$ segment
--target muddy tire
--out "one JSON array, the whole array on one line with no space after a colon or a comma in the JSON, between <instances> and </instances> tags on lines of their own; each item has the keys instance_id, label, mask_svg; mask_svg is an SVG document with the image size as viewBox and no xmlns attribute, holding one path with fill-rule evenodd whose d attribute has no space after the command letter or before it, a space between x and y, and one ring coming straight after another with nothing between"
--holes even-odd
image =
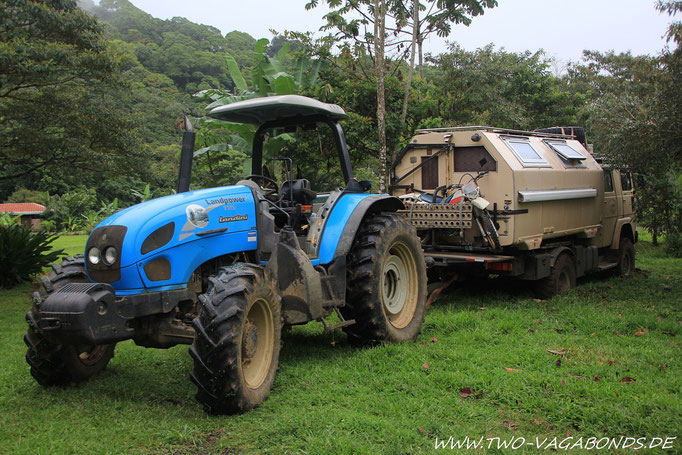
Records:
<instances>
[{"instance_id":1,"label":"muddy tire","mask_svg":"<svg viewBox=\"0 0 682 455\"><path fill-rule=\"evenodd\" d=\"M565 292L576 286L576 275L575 262L570 254L564 253L559 256L552 268L549 276L539 280L535 283L534 290L538 298L543 299L548 299Z\"/></svg>"},{"instance_id":2,"label":"muddy tire","mask_svg":"<svg viewBox=\"0 0 682 455\"><path fill-rule=\"evenodd\" d=\"M40 316L39 308L43 301L51 294L69 283L83 283L89 281L86 275L83 254L78 256L64 258L60 264L53 264L51 272L46 276L42 276L40 289L33 294L33 306L26 316L29 327L24 337L27 348L26 359L30 367L31 374L38 383L44 386L61 385L67 385L71 383L83 382L106 368L114 353L115 344L99 345L88 345L56 344L46 339L38 327Z\"/></svg>"},{"instance_id":3,"label":"muddy tire","mask_svg":"<svg viewBox=\"0 0 682 455\"><path fill-rule=\"evenodd\" d=\"M221 270L217 276L209 278L210 284L206 293L199 296L201 307L200 315L192 322L197 335L189 351L195 365L190 377L198 389L196 398L204 407L207 412L214 414L233 414L246 412L262 404L267 397L273 385L278 364L281 340L281 300L275 284L261 267L245 264L238 264Z\"/></svg>"},{"instance_id":4,"label":"muddy tire","mask_svg":"<svg viewBox=\"0 0 682 455\"><path fill-rule=\"evenodd\" d=\"M346 305L341 311L345 319L355 319L356 323L343 329L348 335L351 343L358 344L381 342L395 343L415 339L420 332L424 317L427 292L426 268L421 245L414 228L400 215L393 213L377 213L369 216L362 222L348 256Z\"/></svg>"},{"instance_id":5,"label":"muddy tire","mask_svg":"<svg viewBox=\"0 0 682 455\"><path fill-rule=\"evenodd\" d=\"M620 239L618 254L618 264L615 269L616 274L621 277L629 277L633 275L635 270L635 249L630 238L624 237Z\"/></svg>"}]
</instances>

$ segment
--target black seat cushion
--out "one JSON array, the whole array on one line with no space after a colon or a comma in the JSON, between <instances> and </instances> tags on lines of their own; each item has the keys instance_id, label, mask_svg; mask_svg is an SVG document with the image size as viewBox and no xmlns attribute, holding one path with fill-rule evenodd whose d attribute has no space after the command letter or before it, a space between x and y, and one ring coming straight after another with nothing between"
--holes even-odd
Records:
<instances>
[{"instance_id":1,"label":"black seat cushion","mask_svg":"<svg viewBox=\"0 0 682 455\"><path fill-rule=\"evenodd\" d=\"M280 188L279 195L282 200L287 200L304 205L310 205L317 196L317 193L311 190L310 182L306 179L298 179L294 180L288 180L283 183Z\"/></svg>"}]
</instances>

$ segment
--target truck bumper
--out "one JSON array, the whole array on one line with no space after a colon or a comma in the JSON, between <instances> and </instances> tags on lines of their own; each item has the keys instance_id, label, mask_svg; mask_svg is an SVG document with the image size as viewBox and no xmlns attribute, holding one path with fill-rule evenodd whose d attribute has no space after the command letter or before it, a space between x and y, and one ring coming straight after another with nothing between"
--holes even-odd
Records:
<instances>
[{"instance_id":1,"label":"truck bumper","mask_svg":"<svg viewBox=\"0 0 682 455\"><path fill-rule=\"evenodd\" d=\"M32 321L49 341L54 343L83 344L91 345L112 343L134 338L136 334L134 320L140 317L168 313L174 309L180 301L195 299L195 294L187 289L148 293L129 296L117 297L112 286L104 283L70 283L49 295L38 307L38 320ZM34 318L33 312L29 312L26 318Z\"/></svg>"}]
</instances>

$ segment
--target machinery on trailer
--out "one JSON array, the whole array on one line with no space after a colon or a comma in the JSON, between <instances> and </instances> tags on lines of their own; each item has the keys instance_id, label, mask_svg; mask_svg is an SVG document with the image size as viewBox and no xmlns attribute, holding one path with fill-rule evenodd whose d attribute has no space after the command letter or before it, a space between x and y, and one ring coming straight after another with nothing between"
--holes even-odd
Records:
<instances>
[{"instance_id":1,"label":"machinery on trailer","mask_svg":"<svg viewBox=\"0 0 682 455\"><path fill-rule=\"evenodd\" d=\"M210 413L241 413L261 404L271 389L279 361L281 326L321 321L326 328L342 327L357 342L398 342L416 338L424 318L426 295L426 270L421 245L414 228L397 211L405 208L398 198L383 194L367 194L354 176L343 132L338 122L346 117L342 108L295 95L247 100L213 109L209 115L215 119L259 125L253 140L252 175L232 186L188 191L192 164L194 134L188 121L183 143L177 193L127 208L102 221L88 237L85 255L66 259L44 278L27 317L29 327L25 337L32 376L42 385L62 385L85 380L104 369L113 355L116 342L131 339L140 346L162 348L189 343L194 365L191 378L198 388L197 399ZM289 177L281 185L263 172L263 146L274 129L312 128L325 125L330 128L341 164L346 188L331 192L323 203L314 203L316 196L308 180ZM333 312L341 322L326 323Z\"/></svg>"},{"instance_id":2,"label":"machinery on trailer","mask_svg":"<svg viewBox=\"0 0 682 455\"><path fill-rule=\"evenodd\" d=\"M625 276L634 272L636 231L633 216L634 191L630 174L604 165L591 155L582 128L550 128L531 132L479 126L420 130L392 165L390 193L400 197L407 207L400 212L418 229L427 260L436 274L447 281L450 277L474 274L495 274L533 281L539 297L550 297L575 285L576 278L593 271L612 269Z\"/></svg>"}]
</instances>

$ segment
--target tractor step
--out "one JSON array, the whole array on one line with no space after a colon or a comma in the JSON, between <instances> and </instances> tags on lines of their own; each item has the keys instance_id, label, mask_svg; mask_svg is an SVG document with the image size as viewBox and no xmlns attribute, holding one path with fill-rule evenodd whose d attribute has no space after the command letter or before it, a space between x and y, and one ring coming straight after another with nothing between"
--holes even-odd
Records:
<instances>
[{"instance_id":1,"label":"tractor step","mask_svg":"<svg viewBox=\"0 0 682 455\"><path fill-rule=\"evenodd\" d=\"M340 312L336 306L335 312L341 321L337 323L332 324L328 324L325 317L320 319L322 323L325 331L328 331L348 326L356 323L354 319L349 320L345 320Z\"/></svg>"},{"instance_id":2,"label":"tractor step","mask_svg":"<svg viewBox=\"0 0 682 455\"><path fill-rule=\"evenodd\" d=\"M611 262L602 260L599 264L597 270L599 271L603 271L608 270L614 268L618 265L618 262Z\"/></svg>"}]
</instances>

